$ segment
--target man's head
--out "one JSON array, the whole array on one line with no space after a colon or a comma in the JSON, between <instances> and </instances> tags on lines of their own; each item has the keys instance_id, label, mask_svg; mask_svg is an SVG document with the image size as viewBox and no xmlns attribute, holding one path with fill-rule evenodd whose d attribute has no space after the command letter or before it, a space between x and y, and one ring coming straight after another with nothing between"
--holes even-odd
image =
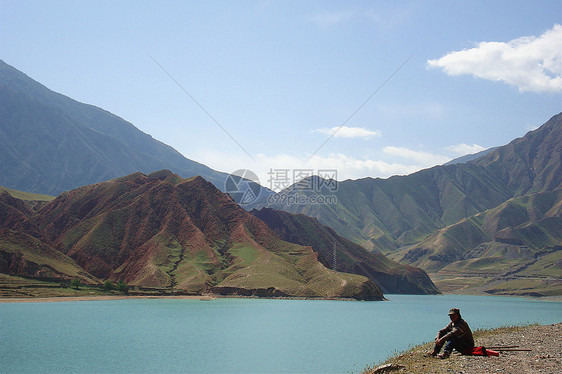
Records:
<instances>
[{"instance_id":1,"label":"man's head","mask_svg":"<svg viewBox=\"0 0 562 374\"><path fill-rule=\"evenodd\" d=\"M457 308L451 308L448 314L450 318L453 322L460 318L461 318L460 310Z\"/></svg>"}]
</instances>

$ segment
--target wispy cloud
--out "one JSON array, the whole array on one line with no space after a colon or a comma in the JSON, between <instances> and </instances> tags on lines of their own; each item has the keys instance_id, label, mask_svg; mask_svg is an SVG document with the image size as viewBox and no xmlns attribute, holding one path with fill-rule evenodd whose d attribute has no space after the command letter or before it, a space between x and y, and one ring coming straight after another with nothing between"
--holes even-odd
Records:
<instances>
[{"instance_id":1,"label":"wispy cloud","mask_svg":"<svg viewBox=\"0 0 562 374\"><path fill-rule=\"evenodd\" d=\"M248 164L248 160L241 155L237 158L231 154L208 150L191 157L217 170L229 173L239 169L249 169L258 175L261 184L268 188L272 187L272 171L279 170L286 170L289 178L294 177L292 173L302 170L312 171L313 174L317 174L319 170L337 170L337 180L354 179L369 177L378 177L385 178L395 175L407 175L423 169L447 162L451 159L446 157L423 152L408 150L404 148L387 147L383 150L388 154L399 153L404 158L404 162L390 162L378 159L364 158L357 158L340 153L334 153L326 155L314 155L310 157L306 155L299 156L282 153L273 155L259 154L254 157L254 162Z\"/></svg>"},{"instance_id":2,"label":"wispy cloud","mask_svg":"<svg viewBox=\"0 0 562 374\"><path fill-rule=\"evenodd\" d=\"M447 150L455 153L461 156L480 152L486 149L486 148L477 144L471 144L473 145L466 144L462 144L452 145L448 147L444 148Z\"/></svg>"},{"instance_id":3,"label":"wispy cloud","mask_svg":"<svg viewBox=\"0 0 562 374\"><path fill-rule=\"evenodd\" d=\"M415 161L417 165L421 168L425 167L429 167L442 164L451 160L451 158L446 156L441 155L428 152L412 150L404 147L398 147L388 146L383 148L383 152L387 154L403 158L403 159Z\"/></svg>"},{"instance_id":4,"label":"wispy cloud","mask_svg":"<svg viewBox=\"0 0 562 374\"><path fill-rule=\"evenodd\" d=\"M325 134L337 138L356 138L369 139L381 136L381 131L375 131L359 127L351 127L343 126L341 127L323 128L312 130L312 132Z\"/></svg>"},{"instance_id":5,"label":"wispy cloud","mask_svg":"<svg viewBox=\"0 0 562 374\"><path fill-rule=\"evenodd\" d=\"M379 104L377 107L377 112L395 118L412 118L437 119L441 119L445 117L449 110L442 104L434 102L421 102L419 103L391 103Z\"/></svg>"},{"instance_id":6,"label":"wispy cloud","mask_svg":"<svg viewBox=\"0 0 562 374\"><path fill-rule=\"evenodd\" d=\"M474 48L449 53L440 58L427 61L428 67L442 69L449 75L458 75L469 74L479 78L505 83L518 87L520 92L530 91L535 92L560 92L562 88L562 25L556 24L551 28L538 37L534 36L521 37L507 42L481 42Z\"/></svg>"},{"instance_id":7,"label":"wispy cloud","mask_svg":"<svg viewBox=\"0 0 562 374\"><path fill-rule=\"evenodd\" d=\"M362 19L377 22L381 19L375 12L366 10L367 11L353 10L343 10L345 11L329 12L321 13L316 15L311 18L318 26L325 28L334 26L343 23L355 20Z\"/></svg>"},{"instance_id":8,"label":"wispy cloud","mask_svg":"<svg viewBox=\"0 0 562 374\"><path fill-rule=\"evenodd\" d=\"M379 30L386 31L390 31L406 23L419 12L418 5L414 4L395 4L391 7L386 9L371 4L371 7L367 7L360 9L343 9L339 10L322 12L314 15L310 18L317 26L324 29L341 25L352 22L365 22Z\"/></svg>"}]
</instances>

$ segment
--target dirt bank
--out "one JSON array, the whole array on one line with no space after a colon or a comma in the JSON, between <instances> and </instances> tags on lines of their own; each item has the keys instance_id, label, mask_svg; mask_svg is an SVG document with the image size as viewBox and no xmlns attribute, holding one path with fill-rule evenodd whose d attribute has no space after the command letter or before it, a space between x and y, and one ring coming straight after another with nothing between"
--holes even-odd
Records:
<instances>
[{"instance_id":1,"label":"dirt bank","mask_svg":"<svg viewBox=\"0 0 562 374\"><path fill-rule=\"evenodd\" d=\"M562 372L562 323L543 326L535 325L523 327L511 327L488 330L480 330L475 332L475 341L477 346L499 346L516 345L524 349L531 349L531 351L509 352L501 353L499 357L484 357L453 355L447 360L423 357L423 353L430 349L432 343L420 345L387 360L384 364L395 364L405 367L390 371L378 371L388 373L430 373L434 374L447 373L483 374L512 373L533 374L537 373L552 374L558 374ZM364 374L376 373L376 367L365 369Z\"/></svg>"}]
</instances>

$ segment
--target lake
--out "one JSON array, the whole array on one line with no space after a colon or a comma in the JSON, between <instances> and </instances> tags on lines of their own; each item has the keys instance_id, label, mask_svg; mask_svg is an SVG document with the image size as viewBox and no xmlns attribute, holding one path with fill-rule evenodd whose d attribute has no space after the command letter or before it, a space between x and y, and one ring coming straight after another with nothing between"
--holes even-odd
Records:
<instances>
[{"instance_id":1,"label":"lake","mask_svg":"<svg viewBox=\"0 0 562 374\"><path fill-rule=\"evenodd\" d=\"M379 362L396 351L433 339L438 329L446 325L448 309L458 307L472 329L524 323L548 324L562 321L562 303L505 297L440 295L425 296L387 295L390 301L372 302L314 300L290 300L221 298L209 300L163 299L137 299L102 301L82 301L47 303L0 303L0 373L37 373L41 372L72 373L331 373L359 372L367 365Z\"/></svg>"}]
</instances>

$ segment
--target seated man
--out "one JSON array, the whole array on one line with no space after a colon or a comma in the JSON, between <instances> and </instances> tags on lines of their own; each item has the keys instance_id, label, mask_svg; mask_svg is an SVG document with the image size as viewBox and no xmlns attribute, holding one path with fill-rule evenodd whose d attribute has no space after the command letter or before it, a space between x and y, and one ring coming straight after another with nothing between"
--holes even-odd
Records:
<instances>
[{"instance_id":1,"label":"seated man","mask_svg":"<svg viewBox=\"0 0 562 374\"><path fill-rule=\"evenodd\" d=\"M435 356L438 354L445 343L444 352L437 357L441 358L448 358L453 350L454 349L462 353L464 352L471 351L474 346L474 340L470 329L466 321L462 319L459 309L453 307L448 314L451 320L451 321L447 326L439 331L435 339L435 346L433 351L428 352L427 356Z\"/></svg>"}]
</instances>

